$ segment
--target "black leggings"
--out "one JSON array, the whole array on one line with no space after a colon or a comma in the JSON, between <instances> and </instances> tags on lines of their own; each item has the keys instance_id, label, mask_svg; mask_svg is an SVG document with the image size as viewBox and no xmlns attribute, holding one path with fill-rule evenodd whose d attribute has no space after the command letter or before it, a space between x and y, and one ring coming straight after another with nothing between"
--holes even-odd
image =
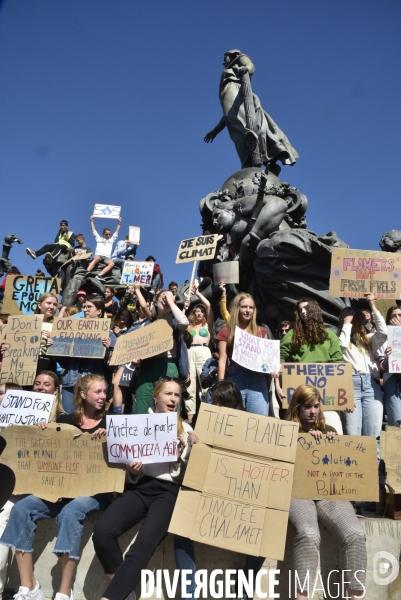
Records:
<instances>
[{"instance_id":1,"label":"black leggings","mask_svg":"<svg viewBox=\"0 0 401 600\"><path fill-rule=\"evenodd\" d=\"M124 600L140 581L141 575L141 570L146 568L150 559L159 544L166 536L179 489L178 485L159 479L144 477L135 485L129 486L122 496L112 503L99 519L94 527L93 540L96 553L106 574L115 574L103 595L110 600ZM118 537L133 527L143 518L145 519L134 542L127 552L124 559L118 542Z\"/></svg>"}]
</instances>

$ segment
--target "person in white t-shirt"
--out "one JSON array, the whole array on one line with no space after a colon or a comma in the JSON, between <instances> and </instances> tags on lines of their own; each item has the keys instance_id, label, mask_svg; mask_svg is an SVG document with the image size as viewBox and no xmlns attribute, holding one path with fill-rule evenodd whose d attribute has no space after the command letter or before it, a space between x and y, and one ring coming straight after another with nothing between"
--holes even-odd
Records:
<instances>
[{"instance_id":1,"label":"person in white t-shirt","mask_svg":"<svg viewBox=\"0 0 401 600\"><path fill-rule=\"evenodd\" d=\"M112 248L114 243L117 239L122 220L120 216L118 219L118 224L115 233L111 236L111 230L106 227L103 231L103 238L98 234L95 228L93 220L94 218L93 214L90 218L90 222L93 235L97 243L94 257L87 269L87 272L91 272L101 260L105 261L106 265L96 277L98 279L102 281L105 274L109 272L113 268L114 264L113 260L111 260Z\"/></svg>"}]
</instances>

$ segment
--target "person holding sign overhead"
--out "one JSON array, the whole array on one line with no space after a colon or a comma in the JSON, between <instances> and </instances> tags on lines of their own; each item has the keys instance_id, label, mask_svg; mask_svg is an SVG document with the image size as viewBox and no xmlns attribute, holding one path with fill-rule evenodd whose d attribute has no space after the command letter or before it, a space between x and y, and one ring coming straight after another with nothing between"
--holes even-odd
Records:
<instances>
[{"instance_id":1,"label":"person holding sign overhead","mask_svg":"<svg viewBox=\"0 0 401 600\"><path fill-rule=\"evenodd\" d=\"M145 464L134 462L129 465L128 475L130 482L122 496L113 502L97 522L94 529L93 540L96 553L106 573L111 580L103 595L104 600L125 600L139 582L141 577L141 570L146 568L149 561L157 547L166 536L168 528L191 449L192 437L192 428L184 422L178 413L177 418L177 459L173 462ZM150 420L153 414L176 412L181 399L181 384L176 380L169 377L165 377L155 385L153 396L154 411L149 408ZM133 543L123 558L117 538L143 519L145 519Z\"/></svg>"},{"instance_id":2,"label":"person holding sign overhead","mask_svg":"<svg viewBox=\"0 0 401 600\"><path fill-rule=\"evenodd\" d=\"M95 228L93 221L94 217L93 214L90 218L90 222L93 235L97 244L94 257L87 269L88 273L92 271L101 260L102 260L107 264L96 277L96 278L103 282L103 276L113 268L114 264L113 260L111 258L113 244L117 239L122 220L121 217L118 217L118 222L115 233L111 236L111 230L106 227L103 231L103 237L98 234Z\"/></svg>"},{"instance_id":3,"label":"person holding sign overhead","mask_svg":"<svg viewBox=\"0 0 401 600\"><path fill-rule=\"evenodd\" d=\"M385 342L378 351L377 356L379 363L380 370L383 375L384 389L384 405L387 417L388 424L391 426L395 425L397 421L401 421L401 373L389 373L389 362L392 352L392 348ZM391 326L401 327L401 307L397 305L388 308L386 319L386 325Z\"/></svg>"},{"instance_id":4,"label":"person holding sign overhead","mask_svg":"<svg viewBox=\"0 0 401 600\"><path fill-rule=\"evenodd\" d=\"M100 510L104 510L109 503L110 493L105 493L90 497L81 496L74 499L62 499L57 502L49 502L32 495L28 496L15 504L11 511L10 518L1 538L0 543L14 549L21 582L17 595L18 600L42 600L44 596L39 583L35 578L33 567L33 544L37 521L57 517L58 534L54 551L61 559L62 575L59 591L55 594L55 600L73 600L72 585L79 556L79 551L83 530L83 522ZM57 418L57 422L76 426L82 432L90 433L92 439L106 435L105 423L106 382L101 375L86 375L77 381L74 390L74 402L76 409L74 415L62 415ZM47 427L47 423L41 423L42 430Z\"/></svg>"},{"instance_id":5,"label":"person holding sign overhead","mask_svg":"<svg viewBox=\"0 0 401 600\"><path fill-rule=\"evenodd\" d=\"M269 398L266 374L248 369L236 363L232 359L236 326L252 335L262 338L267 338L266 330L256 324L256 317L257 313L254 300L250 294L240 293L233 300L230 309L231 318L228 325L220 330L215 339L219 341L219 358L218 377L219 381L226 379L233 381L240 389L243 400L244 408L249 412L269 416ZM227 359L231 361L227 369Z\"/></svg>"},{"instance_id":6,"label":"person holding sign overhead","mask_svg":"<svg viewBox=\"0 0 401 600\"><path fill-rule=\"evenodd\" d=\"M318 565L320 542L319 521L338 539L341 552L340 562L344 571L346 571L349 585L347 598L354 600L364 595L367 563L367 554L364 529L359 522L352 505L349 501L336 500L291 499L289 515L289 522L295 533L293 551L293 569L298 573L297 600L306 600L308 596L308 589L299 590L299 585L306 581L308 575L312 586ZM299 423L299 431L306 440L308 436L313 436L317 440L334 437L337 433L334 428L326 425L324 414L321 408L321 397L318 389L310 385L302 385L295 390L289 407L287 419Z\"/></svg>"},{"instance_id":7,"label":"person holding sign overhead","mask_svg":"<svg viewBox=\"0 0 401 600\"><path fill-rule=\"evenodd\" d=\"M342 415L346 435L368 435L376 437L380 436L383 414L383 400L379 381L380 377L379 371L374 355L387 339L387 326L382 316L375 305L375 298L373 294L365 294L372 312L372 316L376 329L375 333L366 333L364 314L357 308L347 308L343 310L339 328L340 332L339 337L341 348L344 356L344 360L352 365L355 408L353 412L346 412Z\"/></svg>"}]
</instances>

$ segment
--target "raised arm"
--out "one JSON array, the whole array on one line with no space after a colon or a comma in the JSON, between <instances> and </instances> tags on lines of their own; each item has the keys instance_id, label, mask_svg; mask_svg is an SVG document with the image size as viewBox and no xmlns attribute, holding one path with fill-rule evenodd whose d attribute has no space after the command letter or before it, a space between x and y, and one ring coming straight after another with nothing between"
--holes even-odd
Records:
<instances>
[{"instance_id":1,"label":"raised arm","mask_svg":"<svg viewBox=\"0 0 401 600\"><path fill-rule=\"evenodd\" d=\"M193 292L199 299L204 306L206 311L206 313L207 323L210 329L212 329L214 321L214 317L212 309L210 303L199 291L199 287L195 284L193 287Z\"/></svg>"},{"instance_id":2,"label":"raised arm","mask_svg":"<svg viewBox=\"0 0 401 600\"><path fill-rule=\"evenodd\" d=\"M189 324L188 318L186 316L178 307L175 303L175 299L174 295L169 291L164 292L167 301L170 307L173 316L176 320L178 329L181 333L186 330Z\"/></svg>"},{"instance_id":3,"label":"raised arm","mask_svg":"<svg viewBox=\"0 0 401 600\"><path fill-rule=\"evenodd\" d=\"M120 228L122 220L122 218L120 217L118 217L118 222L115 233L116 234L118 235Z\"/></svg>"},{"instance_id":4,"label":"raised arm","mask_svg":"<svg viewBox=\"0 0 401 600\"><path fill-rule=\"evenodd\" d=\"M92 233L96 240L97 235L98 236L97 232L95 228L94 221L94 216L93 214L90 218L90 222Z\"/></svg>"},{"instance_id":5,"label":"raised arm","mask_svg":"<svg viewBox=\"0 0 401 600\"><path fill-rule=\"evenodd\" d=\"M139 284L135 284L134 287L136 295L138 302L144 313L146 317L150 320L152 317L151 311L150 311L147 303L141 292Z\"/></svg>"}]
</instances>

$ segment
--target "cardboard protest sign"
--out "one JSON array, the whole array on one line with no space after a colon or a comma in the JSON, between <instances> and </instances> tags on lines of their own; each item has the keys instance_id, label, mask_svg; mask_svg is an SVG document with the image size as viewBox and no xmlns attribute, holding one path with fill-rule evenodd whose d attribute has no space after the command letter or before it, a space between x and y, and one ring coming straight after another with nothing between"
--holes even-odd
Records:
<instances>
[{"instance_id":1,"label":"cardboard protest sign","mask_svg":"<svg viewBox=\"0 0 401 600\"><path fill-rule=\"evenodd\" d=\"M36 426L27 427L9 427L2 431L1 436L8 442L1 456L1 462L12 468L16 476L15 494L32 494L46 500L54 502L61 498L74 498L80 496L91 496L104 492L122 492L124 488L125 469L118 465L108 465L107 460L107 449L106 440L92 440L90 434L81 432L78 428L64 424L50 423L45 431Z\"/></svg>"},{"instance_id":2,"label":"cardboard protest sign","mask_svg":"<svg viewBox=\"0 0 401 600\"><path fill-rule=\"evenodd\" d=\"M23 390L8 390L6 393L0 406L0 428L15 425L36 425L40 422L48 422L50 417L55 398L54 395Z\"/></svg>"},{"instance_id":3,"label":"cardboard protest sign","mask_svg":"<svg viewBox=\"0 0 401 600\"><path fill-rule=\"evenodd\" d=\"M207 544L255 556L266 556L282 560L284 553L298 432L298 424L278 420L254 414L201 404L195 431L203 441L193 446L183 482L184 487L180 490L169 528L170 532Z\"/></svg>"},{"instance_id":4,"label":"cardboard protest sign","mask_svg":"<svg viewBox=\"0 0 401 600\"><path fill-rule=\"evenodd\" d=\"M139 284L142 286L149 286L151 285L154 266L154 262L125 261L124 266L122 272L120 283L127 285Z\"/></svg>"},{"instance_id":5,"label":"cardboard protest sign","mask_svg":"<svg viewBox=\"0 0 401 600\"><path fill-rule=\"evenodd\" d=\"M379 485L377 473L377 450L375 437L366 436L347 436L337 435L330 440L323 434L322 440L317 440L309 433L298 433L297 456L295 464L292 498L297 498L349 500L360 501L379 501Z\"/></svg>"},{"instance_id":6,"label":"cardboard protest sign","mask_svg":"<svg viewBox=\"0 0 401 600\"><path fill-rule=\"evenodd\" d=\"M54 318L51 336L54 343L48 349L47 356L69 356L95 358L104 358L106 349L102 342L102 338L108 338L110 330L110 318L84 319L67 317L65 318Z\"/></svg>"},{"instance_id":7,"label":"cardboard protest sign","mask_svg":"<svg viewBox=\"0 0 401 600\"><path fill-rule=\"evenodd\" d=\"M110 361L110 365L121 365L132 361L138 357L142 359L149 358L170 350L173 346L173 330L163 318L146 326L117 338L112 357Z\"/></svg>"},{"instance_id":8,"label":"cardboard protest sign","mask_svg":"<svg viewBox=\"0 0 401 600\"><path fill-rule=\"evenodd\" d=\"M161 414L131 415L107 415L106 419L108 458L110 462L128 464L134 461L140 461L144 464L166 462L175 462L177 458L177 413L166 413Z\"/></svg>"},{"instance_id":9,"label":"cardboard protest sign","mask_svg":"<svg viewBox=\"0 0 401 600\"><path fill-rule=\"evenodd\" d=\"M250 334L236 326L232 359L237 363L244 367L254 371L265 373L278 372L280 365L280 340L271 340L257 337Z\"/></svg>"},{"instance_id":10,"label":"cardboard protest sign","mask_svg":"<svg viewBox=\"0 0 401 600\"><path fill-rule=\"evenodd\" d=\"M92 256L92 252L83 252L79 254L77 254L75 255L66 261L63 265L64 268L68 263L72 262L76 262L82 260L86 260L90 258Z\"/></svg>"},{"instance_id":11,"label":"cardboard protest sign","mask_svg":"<svg viewBox=\"0 0 401 600\"><path fill-rule=\"evenodd\" d=\"M370 292L378 299L401 298L401 255L396 253L382 252L366 250L356 250L345 248L333 248L332 253L329 292L331 296L359 298Z\"/></svg>"},{"instance_id":12,"label":"cardboard protest sign","mask_svg":"<svg viewBox=\"0 0 401 600\"><path fill-rule=\"evenodd\" d=\"M392 348L392 352L388 359L389 371L391 373L401 373L401 326L388 326L387 329L388 336L387 341L387 345Z\"/></svg>"},{"instance_id":13,"label":"cardboard protest sign","mask_svg":"<svg viewBox=\"0 0 401 600\"><path fill-rule=\"evenodd\" d=\"M95 204L93 214L94 217L101 218L105 218L118 219L120 215L121 210L120 206L111 205Z\"/></svg>"},{"instance_id":14,"label":"cardboard protest sign","mask_svg":"<svg viewBox=\"0 0 401 600\"><path fill-rule=\"evenodd\" d=\"M132 244L136 245L140 245L140 228L138 227L133 226L129 226L129 240Z\"/></svg>"},{"instance_id":15,"label":"cardboard protest sign","mask_svg":"<svg viewBox=\"0 0 401 600\"><path fill-rule=\"evenodd\" d=\"M34 314L37 307L37 303L41 295L45 293L52 293L57 299L60 293L61 280L53 277L21 275L7 276L5 290L3 306L3 312L8 313L12 315L21 314L27 315Z\"/></svg>"},{"instance_id":16,"label":"cardboard protest sign","mask_svg":"<svg viewBox=\"0 0 401 600\"><path fill-rule=\"evenodd\" d=\"M177 253L176 264L197 261L201 259L213 259L216 251L218 234L207 235L186 239L181 242Z\"/></svg>"},{"instance_id":17,"label":"cardboard protest sign","mask_svg":"<svg viewBox=\"0 0 401 600\"><path fill-rule=\"evenodd\" d=\"M6 331L5 348L3 352L3 358L2 367L0 373L0 384L8 382L13 382L23 386L28 386L33 384L36 374L38 358L40 351L41 335L43 320L43 315L19 315L9 317Z\"/></svg>"},{"instance_id":18,"label":"cardboard protest sign","mask_svg":"<svg viewBox=\"0 0 401 600\"><path fill-rule=\"evenodd\" d=\"M387 426L386 431L381 433L380 442L380 457L384 460L386 469L386 483L390 486L392 493L401 494L401 429L397 427L393 427Z\"/></svg>"},{"instance_id":19,"label":"cardboard protest sign","mask_svg":"<svg viewBox=\"0 0 401 600\"><path fill-rule=\"evenodd\" d=\"M352 367L350 363L286 363L282 365L282 389L285 397L282 401L283 408L288 408L290 402L294 391L298 386L307 384L318 388L322 399L322 410L327 411L331 410L342 411L354 408L354 393L352 377Z\"/></svg>"},{"instance_id":20,"label":"cardboard protest sign","mask_svg":"<svg viewBox=\"0 0 401 600\"><path fill-rule=\"evenodd\" d=\"M213 265L213 280L216 285L221 283L230 284L234 284L239 283L239 261L229 261L225 262L217 263Z\"/></svg>"}]
</instances>

